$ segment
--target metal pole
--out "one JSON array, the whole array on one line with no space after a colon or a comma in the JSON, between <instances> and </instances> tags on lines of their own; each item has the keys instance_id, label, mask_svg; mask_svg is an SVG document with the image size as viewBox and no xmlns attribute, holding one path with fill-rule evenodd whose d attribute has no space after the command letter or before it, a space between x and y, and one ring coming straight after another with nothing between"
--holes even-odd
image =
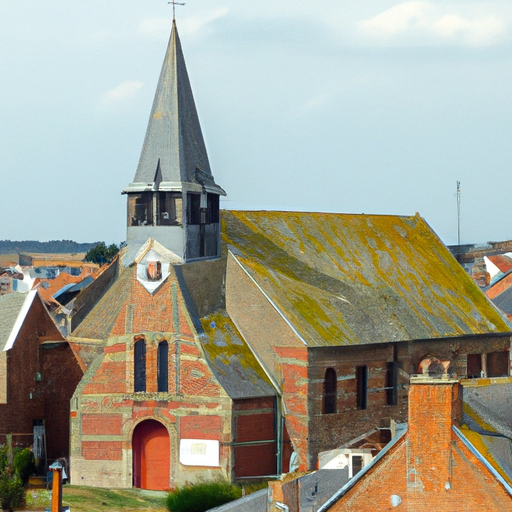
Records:
<instances>
[{"instance_id":1,"label":"metal pole","mask_svg":"<svg viewBox=\"0 0 512 512\"><path fill-rule=\"evenodd\" d=\"M460 238L460 208L461 196L460 185L460 181L457 181L457 209L458 229L458 245L460 246L461 241Z\"/></svg>"},{"instance_id":2,"label":"metal pole","mask_svg":"<svg viewBox=\"0 0 512 512\"><path fill-rule=\"evenodd\" d=\"M50 467L51 471L53 472L52 491L51 512L61 512L62 508L62 467Z\"/></svg>"}]
</instances>

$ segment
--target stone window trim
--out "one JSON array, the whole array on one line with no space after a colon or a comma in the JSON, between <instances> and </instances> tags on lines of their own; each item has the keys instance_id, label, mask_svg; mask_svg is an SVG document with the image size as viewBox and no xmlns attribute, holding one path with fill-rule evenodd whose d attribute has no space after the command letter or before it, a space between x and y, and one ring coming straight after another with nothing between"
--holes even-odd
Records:
<instances>
[{"instance_id":1,"label":"stone window trim","mask_svg":"<svg viewBox=\"0 0 512 512\"><path fill-rule=\"evenodd\" d=\"M134 339L134 392L146 392L146 340L144 336L136 336Z\"/></svg>"}]
</instances>

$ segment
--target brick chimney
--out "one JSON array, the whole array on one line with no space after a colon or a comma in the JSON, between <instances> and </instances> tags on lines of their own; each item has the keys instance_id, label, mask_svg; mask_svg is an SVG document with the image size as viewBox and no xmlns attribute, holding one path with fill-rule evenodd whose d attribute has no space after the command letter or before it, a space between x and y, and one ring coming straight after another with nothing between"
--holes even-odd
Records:
<instances>
[{"instance_id":1,"label":"brick chimney","mask_svg":"<svg viewBox=\"0 0 512 512\"><path fill-rule=\"evenodd\" d=\"M407 485L410 490L439 492L451 488L451 475L452 463L451 459L452 425L460 426L462 414L462 387L458 380L449 378L447 374L437 378L425 375L411 377L409 393L409 410L407 452Z\"/></svg>"}]
</instances>

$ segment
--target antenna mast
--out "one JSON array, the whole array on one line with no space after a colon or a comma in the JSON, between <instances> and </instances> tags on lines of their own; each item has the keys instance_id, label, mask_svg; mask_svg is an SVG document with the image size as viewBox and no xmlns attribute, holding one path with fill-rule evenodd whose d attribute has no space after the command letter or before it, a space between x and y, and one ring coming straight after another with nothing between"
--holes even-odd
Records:
<instances>
[{"instance_id":1,"label":"antenna mast","mask_svg":"<svg viewBox=\"0 0 512 512\"><path fill-rule=\"evenodd\" d=\"M460 206L461 198L460 181L457 181L457 191L456 195L457 201L457 215L458 235L458 244L460 247Z\"/></svg>"}]
</instances>

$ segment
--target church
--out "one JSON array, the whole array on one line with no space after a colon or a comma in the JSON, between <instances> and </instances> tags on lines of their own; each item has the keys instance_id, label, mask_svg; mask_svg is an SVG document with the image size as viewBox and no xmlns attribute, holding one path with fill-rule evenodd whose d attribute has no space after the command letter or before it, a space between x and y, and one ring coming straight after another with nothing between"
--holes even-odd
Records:
<instances>
[{"instance_id":1,"label":"church","mask_svg":"<svg viewBox=\"0 0 512 512\"><path fill-rule=\"evenodd\" d=\"M116 278L92 310L74 327L69 340L86 370L70 402L70 453L71 483L79 485L164 490L188 483L219 478L231 480L275 476L296 467L302 470L316 469L319 451L333 449L374 427L406 419L410 376L420 373L444 373L470 379L476 370L489 378L510 375L510 326L476 286L421 216L407 216L259 211L220 211L220 196L227 194L212 175L175 21L158 83L136 174L123 191L127 198L127 245L111 265Z\"/></svg>"}]
</instances>

